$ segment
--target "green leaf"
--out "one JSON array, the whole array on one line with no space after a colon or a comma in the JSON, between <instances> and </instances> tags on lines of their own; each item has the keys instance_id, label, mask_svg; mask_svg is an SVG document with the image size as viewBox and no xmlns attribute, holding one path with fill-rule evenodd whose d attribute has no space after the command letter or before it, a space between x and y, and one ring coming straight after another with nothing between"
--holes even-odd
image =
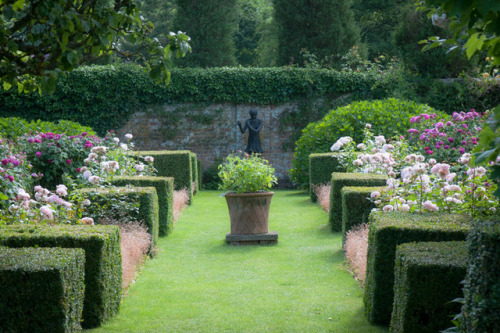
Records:
<instances>
[{"instance_id":1,"label":"green leaf","mask_svg":"<svg viewBox=\"0 0 500 333\"><path fill-rule=\"evenodd\" d=\"M473 33L469 38L465 45L467 57L470 59L474 54L476 51L480 51L481 50L485 40L486 40L486 36L482 34L477 33Z\"/></svg>"},{"instance_id":2,"label":"green leaf","mask_svg":"<svg viewBox=\"0 0 500 333\"><path fill-rule=\"evenodd\" d=\"M17 11L23 8L25 3L25 0L19 0L15 1L15 2L12 7L14 11Z\"/></svg>"},{"instance_id":3,"label":"green leaf","mask_svg":"<svg viewBox=\"0 0 500 333\"><path fill-rule=\"evenodd\" d=\"M3 87L5 91L10 90L10 89L12 86L12 84L6 81L3 81Z\"/></svg>"}]
</instances>

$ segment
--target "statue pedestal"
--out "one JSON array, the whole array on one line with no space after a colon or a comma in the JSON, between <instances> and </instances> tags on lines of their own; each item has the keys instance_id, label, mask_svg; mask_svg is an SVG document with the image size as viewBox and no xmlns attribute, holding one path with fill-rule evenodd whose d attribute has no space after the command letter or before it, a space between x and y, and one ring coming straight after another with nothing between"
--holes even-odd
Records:
<instances>
[{"instance_id":1,"label":"statue pedestal","mask_svg":"<svg viewBox=\"0 0 500 333\"><path fill-rule=\"evenodd\" d=\"M272 231L264 234L232 234L230 233L226 234L226 240L229 244L237 246L240 245L272 245L278 243L278 232Z\"/></svg>"}]
</instances>

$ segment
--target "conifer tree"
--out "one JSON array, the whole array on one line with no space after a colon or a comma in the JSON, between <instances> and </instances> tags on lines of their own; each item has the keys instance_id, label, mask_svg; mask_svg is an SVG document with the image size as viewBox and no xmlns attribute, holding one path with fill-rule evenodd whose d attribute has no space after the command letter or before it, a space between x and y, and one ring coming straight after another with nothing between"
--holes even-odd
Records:
<instances>
[{"instance_id":1,"label":"conifer tree","mask_svg":"<svg viewBox=\"0 0 500 333\"><path fill-rule=\"evenodd\" d=\"M354 15L351 9L351 0L274 0L275 14L275 21L279 27L279 40L278 65L287 65L293 60L299 59L301 49L305 49L319 59L338 54L345 54L353 46L360 42L360 33L354 21Z\"/></svg>"},{"instance_id":2,"label":"conifer tree","mask_svg":"<svg viewBox=\"0 0 500 333\"><path fill-rule=\"evenodd\" d=\"M182 66L195 67L208 67L231 66L236 64L234 40L234 36L237 28L236 16L237 12L237 0L212 0L208 1L190 0L176 0L177 10L173 25L176 32L178 30L190 33L192 50L191 56L179 60L177 64Z\"/></svg>"}]
</instances>

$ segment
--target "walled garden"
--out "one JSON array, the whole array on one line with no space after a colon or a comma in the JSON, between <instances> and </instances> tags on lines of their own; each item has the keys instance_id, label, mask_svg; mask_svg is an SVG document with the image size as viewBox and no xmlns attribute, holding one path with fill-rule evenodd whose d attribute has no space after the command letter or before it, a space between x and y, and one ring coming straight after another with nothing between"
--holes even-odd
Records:
<instances>
[{"instance_id":1,"label":"walled garden","mask_svg":"<svg viewBox=\"0 0 500 333\"><path fill-rule=\"evenodd\" d=\"M0 282L0 332L344 332L500 332L500 10L495 0L358 1L252 0L39 1L0 1Z\"/></svg>"}]
</instances>

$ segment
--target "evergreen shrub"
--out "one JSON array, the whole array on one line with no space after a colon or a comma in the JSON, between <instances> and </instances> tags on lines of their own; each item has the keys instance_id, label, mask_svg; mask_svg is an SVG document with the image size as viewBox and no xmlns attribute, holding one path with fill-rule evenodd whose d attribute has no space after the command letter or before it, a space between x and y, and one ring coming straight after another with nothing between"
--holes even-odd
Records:
<instances>
[{"instance_id":1,"label":"evergreen shrub","mask_svg":"<svg viewBox=\"0 0 500 333\"><path fill-rule=\"evenodd\" d=\"M203 165L201 160L199 159L197 159L197 171L198 187L200 191L203 187Z\"/></svg>"},{"instance_id":2,"label":"evergreen shrub","mask_svg":"<svg viewBox=\"0 0 500 333\"><path fill-rule=\"evenodd\" d=\"M86 213L92 216L97 215L111 217L113 213L109 214L106 211L107 207L113 207L113 205L108 206L107 203L112 203L118 199L128 202L132 202L138 199L139 209L136 216L130 217L137 221L144 223L151 237L151 243L150 254L154 255L153 251L158 239L159 231L159 213L158 196L155 187L114 187L110 188L85 188L76 190L91 201L90 206L86 207ZM93 219L97 223L98 219Z\"/></svg>"},{"instance_id":3,"label":"evergreen shrub","mask_svg":"<svg viewBox=\"0 0 500 333\"><path fill-rule=\"evenodd\" d=\"M180 190L184 188L188 189L191 204L192 196L193 170L191 160L191 152L186 150L180 151L139 151L134 153L144 156L150 156L154 157L154 166L158 171L157 175L163 177L174 177L174 182L175 190Z\"/></svg>"},{"instance_id":4,"label":"evergreen shrub","mask_svg":"<svg viewBox=\"0 0 500 333\"><path fill-rule=\"evenodd\" d=\"M355 142L363 142L363 131L367 123L371 124L374 135L383 135L387 137L406 135L410 125L410 117L425 113L440 113L427 105L391 98L385 100L363 101L357 101L330 111L321 121L308 124L300 138L296 143L294 158L290 174L293 181L300 186L308 186L308 159L310 154L327 152L340 137L349 136L353 138Z\"/></svg>"},{"instance_id":5,"label":"evergreen shrub","mask_svg":"<svg viewBox=\"0 0 500 333\"><path fill-rule=\"evenodd\" d=\"M387 175L358 173L337 173L335 172L331 174L331 190L330 199L329 222L332 231L337 232L342 232L343 215L342 194L342 188L346 186L368 187L377 186L386 186Z\"/></svg>"},{"instance_id":6,"label":"evergreen shrub","mask_svg":"<svg viewBox=\"0 0 500 333\"><path fill-rule=\"evenodd\" d=\"M470 228L470 217L465 215L438 213L418 214L412 214L397 212L377 212L370 215L369 233L368 240L367 269L364 294L365 311L370 322L378 324L389 324L392 311L394 296L394 270L396 246L404 243L415 242L458 241L464 241Z\"/></svg>"},{"instance_id":7,"label":"evergreen shrub","mask_svg":"<svg viewBox=\"0 0 500 333\"><path fill-rule=\"evenodd\" d=\"M483 332L500 332L500 223L497 221L477 221L474 225L468 238L469 261L469 265L465 281L464 292L465 303L462 309L464 320L464 331L476 333Z\"/></svg>"},{"instance_id":8,"label":"evergreen shrub","mask_svg":"<svg viewBox=\"0 0 500 333\"><path fill-rule=\"evenodd\" d=\"M130 177L119 177L113 179L112 184L116 186L122 187L127 185L131 185L137 187L154 187L156 190L158 199L159 221L159 235L160 237L168 235L172 231L174 226L173 221L173 201L174 179L170 177L136 176Z\"/></svg>"},{"instance_id":9,"label":"evergreen shrub","mask_svg":"<svg viewBox=\"0 0 500 333\"><path fill-rule=\"evenodd\" d=\"M332 172L343 172L345 171L339 162L337 157L337 153L333 153L321 153L313 154L309 155L309 171L310 197L313 202L317 202L317 197L314 191L314 187L331 182L331 176Z\"/></svg>"},{"instance_id":10,"label":"evergreen shrub","mask_svg":"<svg viewBox=\"0 0 500 333\"><path fill-rule=\"evenodd\" d=\"M0 227L0 246L5 246L13 248L30 247L46 247L79 248L85 250L85 292L82 319L83 317L82 328L91 328L99 326L118 312L120 302L122 294L122 272L121 263L120 232L117 226L78 226L56 225L48 226L26 225L5 225Z\"/></svg>"},{"instance_id":11,"label":"evergreen shrub","mask_svg":"<svg viewBox=\"0 0 500 333\"><path fill-rule=\"evenodd\" d=\"M197 156L195 153L191 152L190 153L191 167L192 173L192 177L194 185L193 191L193 195L196 195L197 191L201 188L199 186L198 165L197 160Z\"/></svg>"},{"instance_id":12,"label":"evergreen shrub","mask_svg":"<svg viewBox=\"0 0 500 333\"><path fill-rule=\"evenodd\" d=\"M83 307L85 285L84 284L85 254L83 249L41 248L23 248L13 249L0 247L0 326L4 332L73 332L81 330L81 319Z\"/></svg>"},{"instance_id":13,"label":"evergreen shrub","mask_svg":"<svg viewBox=\"0 0 500 333\"><path fill-rule=\"evenodd\" d=\"M341 189L342 211L342 228L343 242L345 242L347 232L357 225L367 223L372 209L376 207L369 198L371 193L374 191L381 191L381 187L368 187L346 186Z\"/></svg>"},{"instance_id":14,"label":"evergreen shrub","mask_svg":"<svg viewBox=\"0 0 500 333\"><path fill-rule=\"evenodd\" d=\"M461 281L465 278L467 265L467 249L466 242L432 242L408 243L397 246L395 268L394 293L394 306L391 321L391 332L440 332L452 326L451 320L460 310L460 303L451 301L463 296Z\"/></svg>"}]
</instances>

